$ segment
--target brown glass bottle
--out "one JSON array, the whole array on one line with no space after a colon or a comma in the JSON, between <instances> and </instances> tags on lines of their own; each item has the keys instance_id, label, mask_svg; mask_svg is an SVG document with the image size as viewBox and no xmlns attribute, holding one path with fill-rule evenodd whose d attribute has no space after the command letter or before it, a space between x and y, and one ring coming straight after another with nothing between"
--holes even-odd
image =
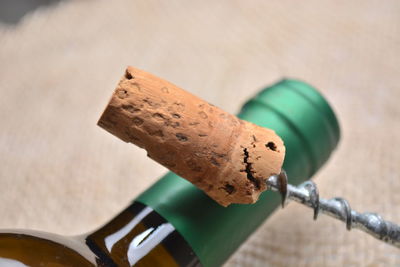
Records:
<instances>
[{"instance_id":1,"label":"brown glass bottle","mask_svg":"<svg viewBox=\"0 0 400 267\"><path fill-rule=\"evenodd\" d=\"M76 237L65 237L52 234L32 231L23 231L13 230L0 232L0 266L131 266L200 266L199 260L187 243L171 224L150 208L138 202L134 203L108 223L93 233Z\"/></svg>"}]
</instances>

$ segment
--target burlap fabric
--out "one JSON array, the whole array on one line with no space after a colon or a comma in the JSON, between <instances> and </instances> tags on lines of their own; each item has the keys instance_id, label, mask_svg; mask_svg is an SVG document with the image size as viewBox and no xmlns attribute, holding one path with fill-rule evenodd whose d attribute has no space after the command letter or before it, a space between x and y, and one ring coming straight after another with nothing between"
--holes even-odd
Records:
<instances>
[{"instance_id":1,"label":"burlap fabric","mask_svg":"<svg viewBox=\"0 0 400 267\"><path fill-rule=\"evenodd\" d=\"M324 197L345 196L358 211L376 211L388 219L400 223L400 103L400 1L157 1L103 0L99 1L64 1L58 5L40 9L30 14L16 26L0 25L0 228L30 228L65 234L78 234L96 228L124 207L138 194L160 177L166 170L146 157L145 152L122 142L95 125L125 67L129 64L154 73L231 112L237 112L241 104L260 89L284 77L300 78L318 87L331 102L339 116L343 132L340 146L327 165L314 177ZM346 232L344 224L323 216L316 222L312 222L312 211L293 203L283 210L278 210L231 258L225 266L400 266L400 251L357 230Z\"/></svg>"}]
</instances>

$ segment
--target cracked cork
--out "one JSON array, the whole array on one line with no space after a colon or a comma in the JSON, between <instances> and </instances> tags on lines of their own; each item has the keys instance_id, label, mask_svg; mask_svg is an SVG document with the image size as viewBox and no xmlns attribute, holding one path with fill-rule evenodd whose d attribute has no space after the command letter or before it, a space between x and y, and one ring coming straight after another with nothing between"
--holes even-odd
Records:
<instances>
[{"instance_id":1,"label":"cracked cork","mask_svg":"<svg viewBox=\"0 0 400 267\"><path fill-rule=\"evenodd\" d=\"M280 173L285 154L285 149L282 139L273 131L242 120L183 90L174 85L151 74L132 67L128 67L124 76L120 81L109 103L97 124L126 142L132 143L146 150L149 157L191 182L220 204L224 206L234 203L255 203L261 193L266 189L265 180L271 175Z\"/></svg>"}]
</instances>

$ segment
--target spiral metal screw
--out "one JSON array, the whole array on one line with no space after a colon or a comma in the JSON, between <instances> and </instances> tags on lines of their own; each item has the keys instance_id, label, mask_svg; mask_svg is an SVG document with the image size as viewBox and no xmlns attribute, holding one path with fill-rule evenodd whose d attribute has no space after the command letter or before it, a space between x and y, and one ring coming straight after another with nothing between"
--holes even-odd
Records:
<instances>
[{"instance_id":1,"label":"spiral metal screw","mask_svg":"<svg viewBox=\"0 0 400 267\"><path fill-rule=\"evenodd\" d=\"M375 213L360 213L351 209L350 205L345 199L341 198L324 199L319 197L318 189L314 182L310 181L306 181L298 186L294 186L288 183L288 179L285 171L283 171L278 175L274 175L268 178L266 181L268 188L279 192L282 198L282 207L284 207L287 201L293 200L314 209L314 220L318 218L319 213L323 213L342 221L346 223L347 230L351 230L353 228L358 228L380 240L400 248L400 227L394 223L385 220L379 215Z\"/></svg>"}]
</instances>

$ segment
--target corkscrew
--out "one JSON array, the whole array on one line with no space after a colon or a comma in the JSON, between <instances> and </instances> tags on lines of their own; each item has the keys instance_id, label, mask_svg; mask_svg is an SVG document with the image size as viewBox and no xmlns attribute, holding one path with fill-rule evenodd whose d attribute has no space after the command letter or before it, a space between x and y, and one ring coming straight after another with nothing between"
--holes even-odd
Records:
<instances>
[{"instance_id":1,"label":"corkscrew","mask_svg":"<svg viewBox=\"0 0 400 267\"><path fill-rule=\"evenodd\" d=\"M288 200L293 200L314 209L314 220L316 220L320 212L342 221L346 223L347 230L351 230L353 228L358 228L380 240L400 248L400 226L392 222L384 220L379 214L366 212L362 213L352 210L349 204L345 199L337 197L330 199L324 199L319 197L318 189L315 183L309 180L297 186L294 186L288 183L288 179L285 171L283 171L278 175L271 175L266 181L268 188L272 190L277 191L281 194L282 200L282 209Z\"/></svg>"}]
</instances>

